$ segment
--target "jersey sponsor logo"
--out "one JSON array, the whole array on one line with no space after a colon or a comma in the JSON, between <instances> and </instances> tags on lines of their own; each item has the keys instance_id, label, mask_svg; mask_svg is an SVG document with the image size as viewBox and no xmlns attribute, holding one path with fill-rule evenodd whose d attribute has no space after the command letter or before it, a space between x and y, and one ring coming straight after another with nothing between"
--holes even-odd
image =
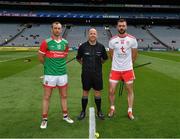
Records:
<instances>
[{"instance_id":1,"label":"jersey sponsor logo","mask_svg":"<svg viewBox=\"0 0 180 139\"><path fill-rule=\"evenodd\" d=\"M121 44L124 44L125 40L121 40Z\"/></svg>"},{"instance_id":2,"label":"jersey sponsor logo","mask_svg":"<svg viewBox=\"0 0 180 139\"><path fill-rule=\"evenodd\" d=\"M51 58L62 58L67 57L65 56L69 53L62 51L49 51L46 53L46 57Z\"/></svg>"}]
</instances>

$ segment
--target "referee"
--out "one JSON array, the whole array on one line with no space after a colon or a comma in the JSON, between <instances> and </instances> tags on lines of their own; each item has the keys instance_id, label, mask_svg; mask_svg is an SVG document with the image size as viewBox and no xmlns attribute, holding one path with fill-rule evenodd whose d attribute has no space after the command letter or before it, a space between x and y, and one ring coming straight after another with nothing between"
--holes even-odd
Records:
<instances>
[{"instance_id":1,"label":"referee","mask_svg":"<svg viewBox=\"0 0 180 139\"><path fill-rule=\"evenodd\" d=\"M86 107L88 103L88 97L89 91L92 87L93 88L95 93L94 96L95 101L97 109L97 117L102 120L104 120L104 116L101 110L101 92L100 92L103 88L102 69L102 64L105 60L109 59L108 58L104 45L100 44L102 43L97 42L97 33L96 29L92 28L88 30L88 41L79 46L77 57L76 55L76 58L81 65L82 63L82 71L81 78L83 89L83 93L81 102L82 106L82 110L79 116L78 115L78 120L81 120L85 118L86 112Z\"/></svg>"}]
</instances>

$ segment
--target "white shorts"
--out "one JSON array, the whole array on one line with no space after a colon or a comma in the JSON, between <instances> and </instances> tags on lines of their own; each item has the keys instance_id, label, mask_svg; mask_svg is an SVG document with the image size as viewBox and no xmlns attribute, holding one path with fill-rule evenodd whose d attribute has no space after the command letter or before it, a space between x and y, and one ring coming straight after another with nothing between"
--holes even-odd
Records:
<instances>
[{"instance_id":1,"label":"white shorts","mask_svg":"<svg viewBox=\"0 0 180 139\"><path fill-rule=\"evenodd\" d=\"M46 87L53 88L57 87L62 88L66 86L67 86L68 81L68 77L66 73L65 75L56 76L50 75L44 75L43 85Z\"/></svg>"}]
</instances>

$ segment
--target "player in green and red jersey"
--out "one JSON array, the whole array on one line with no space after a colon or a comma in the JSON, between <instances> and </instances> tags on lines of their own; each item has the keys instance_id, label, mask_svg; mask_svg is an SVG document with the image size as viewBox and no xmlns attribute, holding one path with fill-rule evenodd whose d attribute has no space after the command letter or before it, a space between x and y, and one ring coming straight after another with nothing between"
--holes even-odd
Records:
<instances>
[{"instance_id":1,"label":"player in green and red jersey","mask_svg":"<svg viewBox=\"0 0 180 139\"><path fill-rule=\"evenodd\" d=\"M61 35L62 29L62 25L58 22L54 22L53 24L52 22L51 30L52 36L42 42L39 51L39 60L44 66L44 78L43 82L44 88L44 92L42 108L42 122L40 128L45 129L47 126L48 110L50 99L52 92L53 88L57 87L59 89L59 93L61 100L61 105L63 113L63 120L68 121L66 122L71 123L75 122L73 120L69 118L68 114L67 103L67 90L68 78L66 70L66 58L68 54L68 41L62 38Z\"/></svg>"}]
</instances>

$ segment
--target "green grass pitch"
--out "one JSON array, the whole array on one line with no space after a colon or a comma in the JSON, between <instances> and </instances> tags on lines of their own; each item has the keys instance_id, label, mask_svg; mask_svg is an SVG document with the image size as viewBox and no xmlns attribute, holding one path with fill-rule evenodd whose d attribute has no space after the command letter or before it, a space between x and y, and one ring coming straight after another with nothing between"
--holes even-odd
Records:
<instances>
[{"instance_id":1,"label":"green grass pitch","mask_svg":"<svg viewBox=\"0 0 180 139\"><path fill-rule=\"evenodd\" d=\"M44 130L39 129L41 118L41 104L43 92L42 85L42 81L39 77L43 74L43 67L39 62L37 58L37 52L4 52L6 51L0 53L0 137L8 138L12 137L17 138L46 138L50 137L63 138L88 138L89 128L89 122L88 109L86 119L78 122L76 118L81 109L81 97L82 93L80 76L81 72L81 66L78 62L74 61L68 64L69 85L68 94L68 103L70 116L75 120L75 123L71 125L62 120L62 116L59 98L57 90L55 89L51 99L48 124L48 128ZM142 64L148 62L152 62L152 64L141 68L135 69L136 78L135 83L135 93L134 114L136 119L134 121L130 121L127 117L127 94L125 90L120 98L116 92L116 116L112 119L107 118L103 121L96 119L96 129L100 134L100 138L124 138L128 137L149 138L155 137L168 138L176 138L180 137L180 86L180 53L176 52L140 52L136 64ZM102 92L102 108L105 115L107 115L109 105L108 98L108 79L110 68L110 59L103 66L103 70L104 88ZM90 92L88 107L93 106L95 107L94 102L93 91ZM75 54L74 52L70 52L68 59L72 58ZM26 57L27 58L31 59L31 62L25 62Z\"/></svg>"}]
</instances>

